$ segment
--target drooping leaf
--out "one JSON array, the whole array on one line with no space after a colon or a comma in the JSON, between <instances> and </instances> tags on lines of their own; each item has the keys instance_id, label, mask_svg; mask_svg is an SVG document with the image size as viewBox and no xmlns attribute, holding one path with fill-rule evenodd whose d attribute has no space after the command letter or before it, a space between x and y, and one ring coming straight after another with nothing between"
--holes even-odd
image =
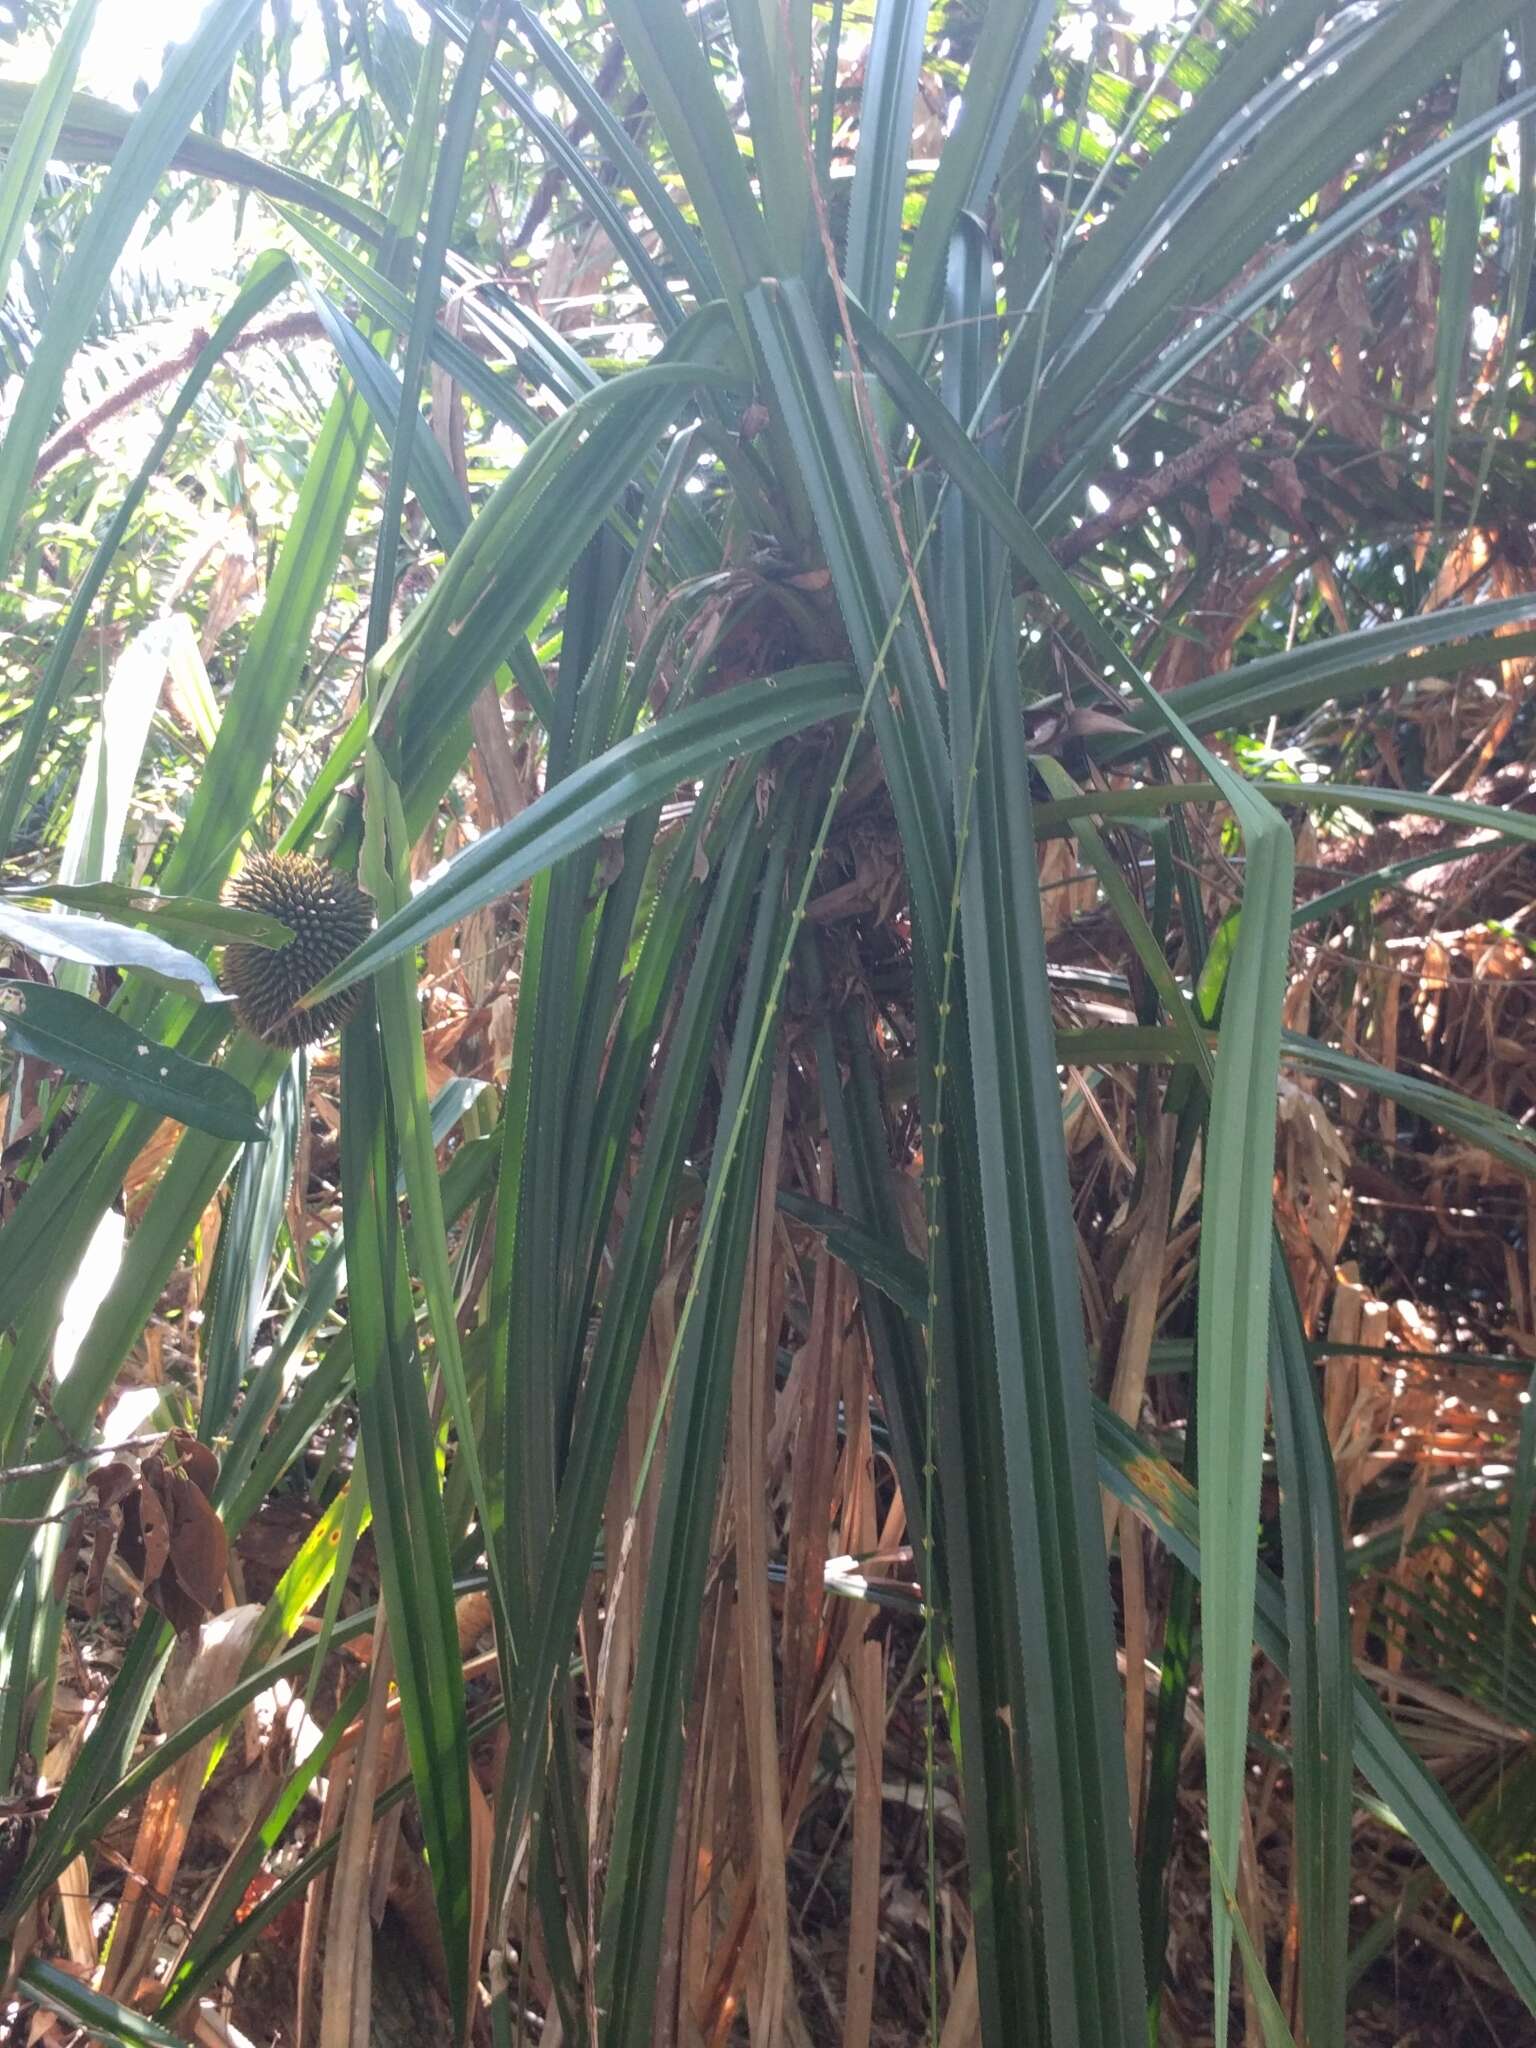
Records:
<instances>
[{"instance_id":1,"label":"drooping leaf","mask_svg":"<svg viewBox=\"0 0 1536 2048\"><path fill-rule=\"evenodd\" d=\"M596 838L603 829L726 761L756 751L817 721L845 714L855 702L849 670L829 663L754 680L705 699L625 740L562 780L512 822L487 835L453 861L440 878L379 927L351 958L311 993L316 1000L345 987L510 890L536 872Z\"/></svg>"},{"instance_id":2,"label":"drooping leaf","mask_svg":"<svg viewBox=\"0 0 1536 2048\"><path fill-rule=\"evenodd\" d=\"M29 901L41 898L89 913L99 913L119 924L146 924L198 945L221 944L234 940L275 948L287 945L294 933L277 919L213 899L164 895L152 890L105 882L75 885L41 882L4 891Z\"/></svg>"},{"instance_id":3,"label":"drooping leaf","mask_svg":"<svg viewBox=\"0 0 1536 2048\"><path fill-rule=\"evenodd\" d=\"M87 966L132 968L167 986L195 991L204 1002L221 1003L229 1000L205 964L193 955L148 932L108 920L26 908L11 898L0 898L0 936L40 958L59 958Z\"/></svg>"},{"instance_id":4,"label":"drooping leaf","mask_svg":"<svg viewBox=\"0 0 1536 2048\"><path fill-rule=\"evenodd\" d=\"M123 1020L84 996L36 982L0 980L0 1048L44 1061L75 1079L97 1083L109 1091L216 1135L261 1143L265 1135L251 1092L224 1070L198 1062L143 1035Z\"/></svg>"},{"instance_id":5,"label":"drooping leaf","mask_svg":"<svg viewBox=\"0 0 1536 2048\"><path fill-rule=\"evenodd\" d=\"M44 2007L63 2016L95 2041L112 2044L112 2048L177 2048L179 2038L134 2009L96 1989L58 1965L33 1956L24 1967L20 1979L23 1989Z\"/></svg>"}]
</instances>

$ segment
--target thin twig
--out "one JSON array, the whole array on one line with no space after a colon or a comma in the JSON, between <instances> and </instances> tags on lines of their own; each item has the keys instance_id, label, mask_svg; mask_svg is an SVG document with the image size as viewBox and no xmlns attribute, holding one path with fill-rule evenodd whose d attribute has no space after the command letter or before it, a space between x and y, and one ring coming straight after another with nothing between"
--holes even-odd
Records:
<instances>
[{"instance_id":1,"label":"thin twig","mask_svg":"<svg viewBox=\"0 0 1536 2048\"><path fill-rule=\"evenodd\" d=\"M123 1439L115 1444L77 1449L51 1459L0 1468L0 1486L68 1469L79 1464L112 1457L124 1452L155 1446L164 1441L165 1431Z\"/></svg>"}]
</instances>

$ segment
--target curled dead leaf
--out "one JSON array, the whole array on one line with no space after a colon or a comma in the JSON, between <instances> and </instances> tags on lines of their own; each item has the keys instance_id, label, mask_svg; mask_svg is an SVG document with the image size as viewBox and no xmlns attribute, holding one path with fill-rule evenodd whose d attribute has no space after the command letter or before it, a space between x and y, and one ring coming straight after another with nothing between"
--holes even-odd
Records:
<instances>
[{"instance_id":1,"label":"curled dead leaf","mask_svg":"<svg viewBox=\"0 0 1536 2048\"><path fill-rule=\"evenodd\" d=\"M128 1459L118 1457L95 1467L87 1475L86 1484L95 1495L98 1507L107 1509L121 1502L138 1482L138 1470Z\"/></svg>"},{"instance_id":2,"label":"curled dead leaf","mask_svg":"<svg viewBox=\"0 0 1536 2048\"><path fill-rule=\"evenodd\" d=\"M217 1605L227 1565L227 1539L222 1523L207 1497L189 1481L182 1478L173 1484L174 1521L172 1539L172 1558L179 1587L206 1613Z\"/></svg>"},{"instance_id":3,"label":"curled dead leaf","mask_svg":"<svg viewBox=\"0 0 1536 2048\"><path fill-rule=\"evenodd\" d=\"M146 1482L124 1502L123 1524L119 1539L119 1553L144 1586L147 1597L164 1572L170 1554L170 1522L165 1505L153 1483Z\"/></svg>"},{"instance_id":4,"label":"curled dead leaf","mask_svg":"<svg viewBox=\"0 0 1536 2048\"><path fill-rule=\"evenodd\" d=\"M172 1431L136 1468L121 1458L93 1470L86 1483L98 1498L75 1518L61 1561L61 1576L66 1586L87 1524L93 1529L94 1543L83 1596L87 1611L95 1611L114 1541L124 1564L140 1581L147 1601L162 1612L180 1634L195 1628L218 1603L228 1563L228 1538L211 1498L220 1471L216 1454L185 1431Z\"/></svg>"}]
</instances>

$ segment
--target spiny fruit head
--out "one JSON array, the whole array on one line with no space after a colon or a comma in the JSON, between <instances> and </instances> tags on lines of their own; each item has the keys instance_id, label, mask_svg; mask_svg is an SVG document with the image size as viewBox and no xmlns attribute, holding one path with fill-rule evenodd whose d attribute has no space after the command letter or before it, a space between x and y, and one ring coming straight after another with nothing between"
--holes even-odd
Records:
<instances>
[{"instance_id":1,"label":"spiny fruit head","mask_svg":"<svg viewBox=\"0 0 1536 2048\"><path fill-rule=\"evenodd\" d=\"M292 940L279 949L232 941L223 952L223 982L235 999L236 1015L245 1029L268 1044L295 1048L328 1037L348 1019L357 1002L357 989L346 990L306 1010L298 1002L360 944L372 926L372 902L349 877L301 855L254 853L225 893L233 906L274 917L294 932Z\"/></svg>"}]
</instances>

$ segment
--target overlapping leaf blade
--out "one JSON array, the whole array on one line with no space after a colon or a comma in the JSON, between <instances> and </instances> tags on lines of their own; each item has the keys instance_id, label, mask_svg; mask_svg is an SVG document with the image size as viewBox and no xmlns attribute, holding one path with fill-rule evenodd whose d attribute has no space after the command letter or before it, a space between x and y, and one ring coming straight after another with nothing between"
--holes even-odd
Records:
<instances>
[{"instance_id":1,"label":"overlapping leaf blade","mask_svg":"<svg viewBox=\"0 0 1536 2048\"><path fill-rule=\"evenodd\" d=\"M255 1101L248 1089L221 1069L188 1059L176 1049L159 1044L84 996L36 982L0 980L0 1049L46 1062L74 1079L97 1083L108 1091L216 1135L261 1143L266 1135L257 1119Z\"/></svg>"},{"instance_id":2,"label":"overlapping leaf blade","mask_svg":"<svg viewBox=\"0 0 1536 2048\"><path fill-rule=\"evenodd\" d=\"M941 542L962 953L981 1198L1018 1613L1014 1624L1024 1644L1032 1835L1042 1901L1053 2035L1105 2044L1134 2036L1145 2005L1103 1547L1093 1486L1088 1377L1057 1080L1051 1054L1051 1005L1034 862L1028 766L1016 705L1017 657L1004 549L971 505L956 497L946 510ZM944 355L948 404L961 419L975 412L989 368L990 259L980 234L966 227L951 246L945 321L955 335ZM1092 1945L1073 1944L1070 1931L1092 1911L1099 1935Z\"/></svg>"},{"instance_id":3,"label":"overlapping leaf blade","mask_svg":"<svg viewBox=\"0 0 1536 2048\"><path fill-rule=\"evenodd\" d=\"M0 449L0 564L9 559L31 479L33 465L51 421L69 363L84 334L124 242L187 129L225 71L258 9L259 0L233 0L207 13L191 38L173 51L161 79L129 129L109 175L55 291L47 328L35 351Z\"/></svg>"},{"instance_id":4,"label":"overlapping leaf blade","mask_svg":"<svg viewBox=\"0 0 1536 2048\"><path fill-rule=\"evenodd\" d=\"M406 1736L423 1824L457 2025L461 2032L467 2021L469 1976L468 1770L464 1699L447 1536L435 1459L435 1435L414 1338L409 1286L394 1190L396 1173L382 1049L371 1004L347 1027L343 1043L342 1174L350 1307L363 1438Z\"/></svg>"}]
</instances>

